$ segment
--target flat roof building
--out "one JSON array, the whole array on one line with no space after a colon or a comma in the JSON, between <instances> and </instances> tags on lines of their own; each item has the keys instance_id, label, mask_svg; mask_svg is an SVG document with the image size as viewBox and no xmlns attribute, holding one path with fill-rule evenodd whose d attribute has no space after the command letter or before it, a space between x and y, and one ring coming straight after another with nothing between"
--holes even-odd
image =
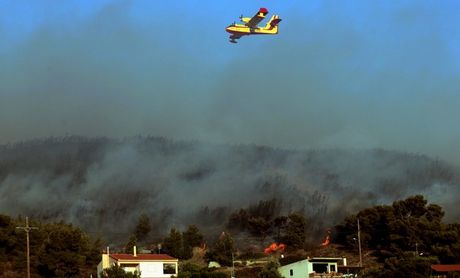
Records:
<instances>
[{"instance_id":1,"label":"flat roof building","mask_svg":"<svg viewBox=\"0 0 460 278\"><path fill-rule=\"evenodd\" d=\"M313 257L315 258L309 258L279 267L278 270L283 278L294 278L315 277L315 274L331 274L327 277L340 277L338 271L338 262L345 262L347 261L343 258ZM338 276L334 276L335 273Z\"/></svg>"}]
</instances>

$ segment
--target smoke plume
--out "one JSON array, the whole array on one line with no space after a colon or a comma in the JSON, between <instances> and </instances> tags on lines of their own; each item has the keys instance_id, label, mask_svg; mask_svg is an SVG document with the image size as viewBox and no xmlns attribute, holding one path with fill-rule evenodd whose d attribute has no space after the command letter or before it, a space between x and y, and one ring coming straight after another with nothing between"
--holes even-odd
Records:
<instances>
[{"instance_id":1,"label":"smoke plume","mask_svg":"<svg viewBox=\"0 0 460 278\"><path fill-rule=\"evenodd\" d=\"M124 238L133 230L140 215L147 214L154 224L154 234L161 235L171 227L183 228L189 224L196 224L209 231L224 228L232 211L255 205L261 201L277 200L278 204L275 214L286 215L293 212L301 212L308 218L310 227L322 229L335 224L349 214L363 208L379 204L388 204L415 194L424 194L429 201L443 206L450 221L460 219L454 205L458 202L458 171L442 161L433 160L425 156L380 150L357 151L327 150L296 151L252 145L220 145L187 141L174 141L157 137L140 137L118 140L99 138L64 137L38 140L3 146L0 151L0 212L15 215L21 214L43 219L69 221L91 232L107 236L111 239Z\"/></svg>"}]
</instances>

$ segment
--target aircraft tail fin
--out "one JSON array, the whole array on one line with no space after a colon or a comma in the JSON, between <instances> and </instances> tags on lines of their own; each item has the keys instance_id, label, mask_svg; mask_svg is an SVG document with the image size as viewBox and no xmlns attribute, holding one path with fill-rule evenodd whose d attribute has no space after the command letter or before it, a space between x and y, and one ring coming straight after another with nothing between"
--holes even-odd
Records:
<instances>
[{"instance_id":1,"label":"aircraft tail fin","mask_svg":"<svg viewBox=\"0 0 460 278\"><path fill-rule=\"evenodd\" d=\"M270 30L275 30L273 31L278 32L278 24L279 24L281 20L278 15L273 15L267 24L266 23L265 29Z\"/></svg>"}]
</instances>

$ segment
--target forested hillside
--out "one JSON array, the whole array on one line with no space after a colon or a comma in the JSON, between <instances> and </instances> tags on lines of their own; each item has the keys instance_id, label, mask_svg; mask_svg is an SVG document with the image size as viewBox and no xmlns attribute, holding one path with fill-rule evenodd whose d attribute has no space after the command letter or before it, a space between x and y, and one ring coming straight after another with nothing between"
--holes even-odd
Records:
<instances>
[{"instance_id":1,"label":"forested hillside","mask_svg":"<svg viewBox=\"0 0 460 278\"><path fill-rule=\"evenodd\" d=\"M217 230L229 224L222 219L228 219L242 208L250 208L271 200L275 200L270 213L273 218L295 212L302 213L319 234L349 214L366 207L390 202L416 194L423 194L429 201L439 203L446 211L446 219L454 221L460 218L458 211L450 207L458 201L459 171L446 163L423 155L381 150L290 150L251 145L229 145L187 141L175 141L160 137L138 137L122 139L92 138L69 136L48 138L8 144L0 146L0 212L12 215L21 215L43 220L65 220L94 235L105 236L110 240L124 240L133 230L140 216L145 213L152 220L152 234L164 235L172 226L183 228L190 224L202 225L211 230Z\"/></svg>"},{"instance_id":2,"label":"forested hillside","mask_svg":"<svg viewBox=\"0 0 460 278\"><path fill-rule=\"evenodd\" d=\"M241 209L231 215L229 219L221 219L229 224L225 233L203 235L199 227L195 225L190 225L182 231L174 227L162 239L153 239L150 234L152 225L146 215L141 216L134 232L124 245L113 248L111 252L120 252L131 253L135 245L146 252L157 252L156 247L161 246L161 251L180 259L180 277L229 277L224 274L228 269L222 268L215 271L206 267L210 261L216 261L225 266L232 266L235 259L237 277L251 278L262 272L273 263L285 264L305 259L307 256L346 257L351 266L356 266L360 260L357 238L360 238L363 254L363 277L429 277L432 264L457 264L460 259L460 223L444 223L444 209L437 204L430 203L420 194L388 204L368 207L339 221L330 232L327 243L321 245L310 237L312 225L301 213L293 213L272 218L273 209L278 205L276 201L261 202L257 205ZM34 221L30 223L35 229L30 232L31 244L31 271L34 277L88 277L89 273L96 275L95 270L103 249L104 239L92 239L77 227L61 222L41 222ZM23 277L25 272L25 234L23 230L16 227L24 225L24 219L11 217L0 214L0 277ZM264 249L263 243L265 239L277 241L281 247ZM259 244L253 246L248 238L241 240L240 235L250 233ZM259 259L259 265L255 267L242 264L243 261ZM358 229L358 218L361 225Z\"/></svg>"}]
</instances>

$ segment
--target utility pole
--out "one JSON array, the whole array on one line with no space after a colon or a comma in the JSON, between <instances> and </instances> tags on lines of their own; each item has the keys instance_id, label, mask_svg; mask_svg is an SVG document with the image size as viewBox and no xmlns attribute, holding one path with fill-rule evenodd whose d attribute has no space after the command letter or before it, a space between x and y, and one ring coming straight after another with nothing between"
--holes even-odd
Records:
<instances>
[{"instance_id":1,"label":"utility pole","mask_svg":"<svg viewBox=\"0 0 460 278\"><path fill-rule=\"evenodd\" d=\"M360 230L360 226L359 217L357 220L358 236L358 240L359 256L359 266L362 267L362 258L361 245Z\"/></svg>"},{"instance_id":2,"label":"utility pole","mask_svg":"<svg viewBox=\"0 0 460 278\"><path fill-rule=\"evenodd\" d=\"M33 227L29 226L28 217L26 217L26 225L23 227L16 227L16 229L20 229L25 231L26 232L26 236L27 256L27 278L30 278L30 257L29 238L29 232L34 229L38 229L38 227Z\"/></svg>"},{"instance_id":3,"label":"utility pole","mask_svg":"<svg viewBox=\"0 0 460 278\"><path fill-rule=\"evenodd\" d=\"M234 267L234 255L232 250L232 267L231 274L231 278L235 278Z\"/></svg>"}]
</instances>

